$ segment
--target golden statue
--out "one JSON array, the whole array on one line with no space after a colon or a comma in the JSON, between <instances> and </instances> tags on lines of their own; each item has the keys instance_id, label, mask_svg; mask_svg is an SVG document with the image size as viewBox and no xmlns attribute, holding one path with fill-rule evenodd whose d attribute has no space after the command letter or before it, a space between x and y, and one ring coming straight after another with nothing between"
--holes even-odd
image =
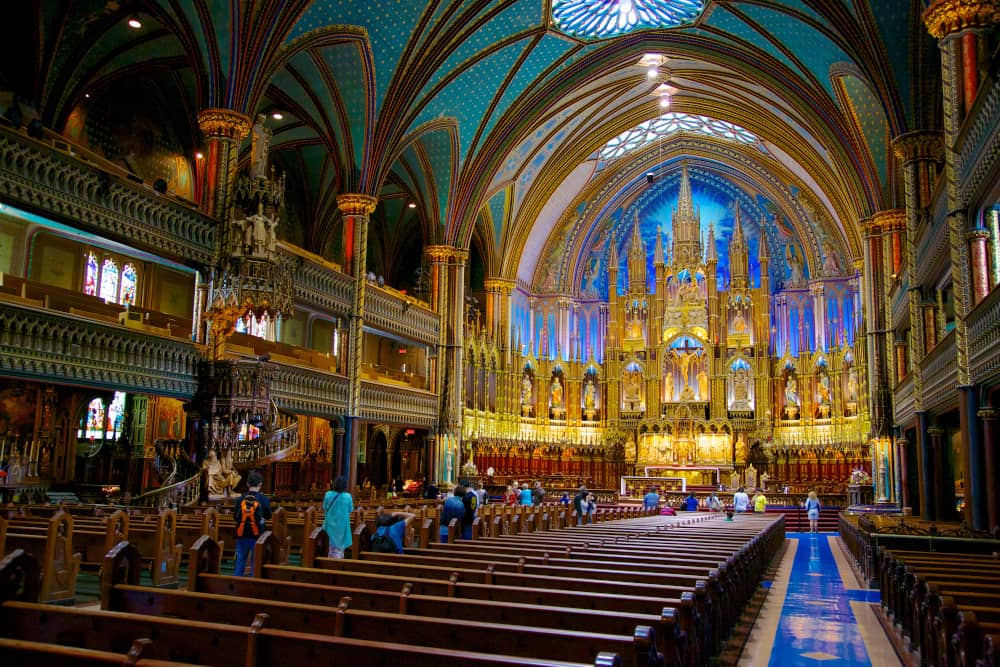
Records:
<instances>
[{"instance_id":1,"label":"golden statue","mask_svg":"<svg viewBox=\"0 0 1000 667\"><path fill-rule=\"evenodd\" d=\"M550 387L551 401L551 407L563 407L563 388L558 376L553 376L552 382Z\"/></svg>"},{"instance_id":2,"label":"golden statue","mask_svg":"<svg viewBox=\"0 0 1000 667\"><path fill-rule=\"evenodd\" d=\"M708 375L703 368L698 372L697 377L699 396L698 395L699 400L704 401L709 400L709 382Z\"/></svg>"},{"instance_id":3,"label":"golden statue","mask_svg":"<svg viewBox=\"0 0 1000 667\"><path fill-rule=\"evenodd\" d=\"M229 495L231 491L234 491L241 478L238 472L232 468L230 452L220 461L216 451L212 449L208 453L202 467L206 471L209 495Z\"/></svg>"}]
</instances>

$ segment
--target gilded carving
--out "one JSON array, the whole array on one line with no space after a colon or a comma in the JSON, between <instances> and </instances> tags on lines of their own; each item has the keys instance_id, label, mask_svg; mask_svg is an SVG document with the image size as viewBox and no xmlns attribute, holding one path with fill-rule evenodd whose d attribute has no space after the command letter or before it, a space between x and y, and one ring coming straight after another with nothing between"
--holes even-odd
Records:
<instances>
[{"instance_id":1,"label":"gilded carving","mask_svg":"<svg viewBox=\"0 0 1000 667\"><path fill-rule=\"evenodd\" d=\"M1000 21L1000 3L996 0L938 0L925 10L922 16L925 25L932 36L939 40L960 31L968 29L987 28Z\"/></svg>"},{"instance_id":2,"label":"gilded carving","mask_svg":"<svg viewBox=\"0 0 1000 667\"><path fill-rule=\"evenodd\" d=\"M198 121L199 127L206 136L210 137L230 139L236 141L241 141L248 136L252 125L251 120L248 116L232 110L216 108L202 110L198 115Z\"/></svg>"}]
</instances>

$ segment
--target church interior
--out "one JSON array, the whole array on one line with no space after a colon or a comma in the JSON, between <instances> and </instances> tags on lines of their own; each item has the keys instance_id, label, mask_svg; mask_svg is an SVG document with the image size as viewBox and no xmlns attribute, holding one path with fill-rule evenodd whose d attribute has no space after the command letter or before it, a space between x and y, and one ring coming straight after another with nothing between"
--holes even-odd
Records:
<instances>
[{"instance_id":1,"label":"church interior","mask_svg":"<svg viewBox=\"0 0 1000 667\"><path fill-rule=\"evenodd\" d=\"M1000 597L965 600L978 614L922 623L885 590L907 568L930 567L909 551L960 552L980 578L999 573L986 555L1000 551L1000 77L1000 0L371 0L79 0L69 3L39 0L7 6L8 36L0 46L0 500L0 557L36 529L18 524L64 502L83 535L94 513L159 516L178 530L229 509L255 470L283 518L274 563L326 561L307 538L322 522L324 493L341 476L355 501L357 536L375 530L375 507L421 508L407 547L438 540L440 502L457 487L480 487L500 507L509 488L539 481L553 504L588 488L611 524L678 520L634 515L651 489L672 509L693 497L702 520L670 523L739 562L751 544L767 562L747 568L748 578L786 576L761 602L752 586L733 598L762 614L732 650L737 620L704 608L685 636L703 643L656 644L665 664L770 664L903 664L914 657L937 664L993 664L991 636L1000 641ZM837 593L805 587L803 595L855 610L860 589L883 590L863 615L888 644L843 657L827 644L790 653L784 621L806 567L845 573ZM547 514L481 513L474 541L572 526L583 510L565 501ZM154 585L208 577L232 538L215 532L215 548L168 555ZM730 507L741 489L766 496L767 512L727 526L709 496ZM2 597L0 644L36 613ZM818 544L802 509L811 491L823 500ZM84 551L76 566L100 563L113 540ZM115 548L115 572L132 572L127 550ZM427 660L393 648L388 665ZM771 610L778 639L761 643Z\"/></svg>"}]
</instances>

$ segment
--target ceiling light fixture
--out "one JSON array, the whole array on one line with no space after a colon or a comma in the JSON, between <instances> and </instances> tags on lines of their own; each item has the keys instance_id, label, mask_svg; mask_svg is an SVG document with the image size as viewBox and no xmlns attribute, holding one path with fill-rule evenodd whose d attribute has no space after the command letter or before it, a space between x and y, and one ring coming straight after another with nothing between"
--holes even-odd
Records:
<instances>
[{"instance_id":1,"label":"ceiling light fixture","mask_svg":"<svg viewBox=\"0 0 1000 667\"><path fill-rule=\"evenodd\" d=\"M658 67L652 66L647 70L647 78L653 79L657 77L659 73Z\"/></svg>"},{"instance_id":2,"label":"ceiling light fixture","mask_svg":"<svg viewBox=\"0 0 1000 667\"><path fill-rule=\"evenodd\" d=\"M128 18L127 23L128 26L133 29L141 29L142 24L137 16L133 15Z\"/></svg>"},{"instance_id":3,"label":"ceiling light fixture","mask_svg":"<svg viewBox=\"0 0 1000 667\"><path fill-rule=\"evenodd\" d=\"M417 204L414 202L409 202L407 206L409 207L407 208L413 209L417 208Z\"/></svg>"},{"instance_id":4,"label":"ceiling light fixture","mask_svg":"<svg viewBox=\"0 0 1000 667\"><path fill-rule=\"evenodd\" d=\"M271 115L272 119L277 120L282 120L284 115L280 112L273 112Z\"/></svg>"},{"instance_id":5,"label":"ceiling light fixture","mask_svg":"<svg viewBox=\"0 0 1000 667\"><path fill-rule=\"evenodd\" d=\"M196 159L200 160L204 158L204 157L203 153L199 151L200 152L196 152L195 155Z\"/></svg>"}]
</instances>

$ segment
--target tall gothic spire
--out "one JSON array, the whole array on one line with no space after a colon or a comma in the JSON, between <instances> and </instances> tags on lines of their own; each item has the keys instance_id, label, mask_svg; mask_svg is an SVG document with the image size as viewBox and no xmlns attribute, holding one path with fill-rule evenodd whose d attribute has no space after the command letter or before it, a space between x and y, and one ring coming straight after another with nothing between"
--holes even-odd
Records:
<instances>
[{"instance_id":1,"label":"tall gothic spire","mask_svg":"<svg viewBox=\"0 0 1000 667\"><path fill-rule=\"evenodd\" d=\"M739 203L734 202L734 228L729 247L731 286L735 289L744 289L748 287L749 281L749 267L748 250L742 226Z\"/></svg>"},{"instance_id":2,"label":"tall gothic spire","mask_svg":"<svg viewBox=\"0 0 1000 667\"><path fill-rule=\"evenodd\" d=\"M629 289L634 292L641 291L646 287L646 255L645 246L641 236L638 214L636 210L634 216L631 239L628 251L628 271Z\"/></svg>"},{"instance_id":3,"label":"tall gothic spire","mask_svg":"<svg viewBox=\"0 0 1000 667\"><path fill-rule=\"evenodd\" d=\"M689 176L686 161L682 166L679 195L677 206L672 215L673 236L672 257L672 263L675 269L686 268L693 268L701 262L702 256L702 245L700 235L700 211L696 210L693 203Z\"/></svg>"},{"instance_id":4,"label":"tall gothic spire","mask_svg":"<svg viewBox=\"0 0 1000 667\"><path fill-rule=\"evenodd\" d=\"M662 231L658 226L657 228L656 243L654 253L654 265L664 265L664 255Z\"/></svg>"}]
</instances>

